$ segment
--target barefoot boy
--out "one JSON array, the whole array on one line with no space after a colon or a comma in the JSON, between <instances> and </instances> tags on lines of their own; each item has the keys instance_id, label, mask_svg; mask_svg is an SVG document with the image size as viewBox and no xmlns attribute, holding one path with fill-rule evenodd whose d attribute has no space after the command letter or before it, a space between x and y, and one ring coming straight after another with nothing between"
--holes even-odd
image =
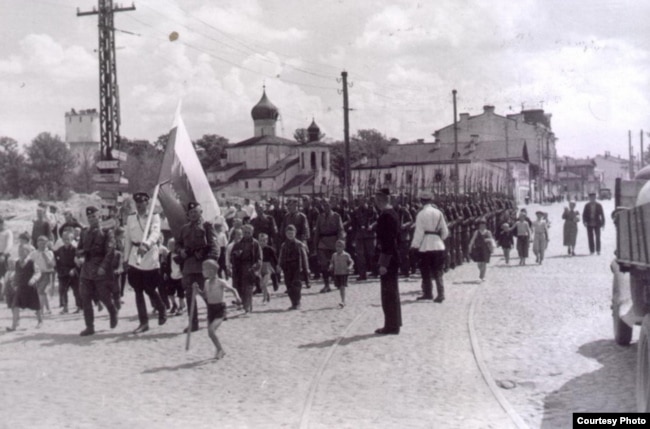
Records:
<instances>
[{"instance_id":1,"label":"barefoot boy","mask_svg":"<svg viewBox=\"0 0 650 429\"><path fill-rule=\"evenodd\" d=\"M335 245L336 247L336 251L332 256L329 269L334 276L334 284L339 289L341 300L339 307L342 308L345 306L345 289L347 286L349 273L354 271L353 270L354 263L349 253L345 252L345 240L338 240Z\"/></svg>"},{"instance_id":2,"label":"barefoot boy","mask_svg":"<svg viewBox=\"0 0 650 429\"><path fill-rule=\"evenodd\" d=\"M205 284L204 291L207 304L208 318L208 334L216 348L216 353L215 358L220 359L224 357L225 353L216 335L216 331L226 316L226 305L224 301L224 290L231 291L234 295L238 304L241 302L240 297L236 290L228 285L225 281L217 277L219 267L216 261L209 259L202 263L202 269L205 280Z\"/></svg>"}]
</instances>

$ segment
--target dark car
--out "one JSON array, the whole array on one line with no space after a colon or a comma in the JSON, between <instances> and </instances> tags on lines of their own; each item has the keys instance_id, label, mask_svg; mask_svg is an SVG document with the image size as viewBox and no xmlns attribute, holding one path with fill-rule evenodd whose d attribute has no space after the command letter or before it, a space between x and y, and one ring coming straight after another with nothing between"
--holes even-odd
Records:
<instances>
[{"instance_id":1,"label":"dark car","mask_svg":"<svg viewBox=\"0 0 650 429\"><path fill-rule=\"evenodd\" d=\"M610 200L612 197L612 193L611 189L605 188L601 188L599 191L599 199L602 200Z\"/></svg>"}]
</instances>

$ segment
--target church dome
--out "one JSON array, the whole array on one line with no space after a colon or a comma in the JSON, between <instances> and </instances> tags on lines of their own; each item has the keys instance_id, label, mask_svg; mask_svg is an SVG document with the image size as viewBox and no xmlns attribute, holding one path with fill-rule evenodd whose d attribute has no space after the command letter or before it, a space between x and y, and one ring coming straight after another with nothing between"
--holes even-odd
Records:
<instances>
[{"instance_id":1,"label":"church dome","mask_svg":"<svg viewBox=\"0 0 650 429\"><path fill-rule=\"evenodd\" d=\"M313 119L311 124L307 129L309 133L320 133L320 129L317 124L316 124L314 119Z\"/></svg>"},{"instance_id":2,"label":"church dome","mask_svg":"<svg viewBox=\"0 0 650 429\"><path fill-rule=\"evenodd\" d=\"M275 105L269 101L264 90L261 99L252 109L251 113L253 120L277 120L279 115L279 111Z\"/></svg>"}]
</instances>

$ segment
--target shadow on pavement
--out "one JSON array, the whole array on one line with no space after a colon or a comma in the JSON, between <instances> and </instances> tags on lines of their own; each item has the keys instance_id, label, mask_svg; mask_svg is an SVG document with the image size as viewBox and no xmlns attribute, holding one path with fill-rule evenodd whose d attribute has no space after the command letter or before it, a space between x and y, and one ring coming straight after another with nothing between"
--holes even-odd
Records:
<instances>
[{"instance_id":1,"label":"shadow on pavement","mask_svg":"<svg viewBox=\"0 0 650 429\"><path fill-rule=\"evenodd\" d=\"M63 334L55 333L45 333L45 332L32 335L23 336L7 341L2 344L19 343L29 341L44 341L40 346L46 347L66 345L67 344L81 346L88 346L93 344L94 342L108 340L122 336L122 333L106 333L103 331L98 331L93 335L85 337L81 337L78 333Z\"/></svg>"},{"instance_id":2,"label":"shadow on pavement","mask_svg":"<svg viewBox=\"0 0 650 429\"><path fill-rule=\"evenodd\" d=\"M146 370L141 373L145 374L154 374L159 372L168 371L174 371L187 369L191 369L211 363L217 362L213 357L208 359L203 359L198 361L172 366L167 366L154 368Z\"/></svg>"},{"instance_id":3,"label":"shadow on pavement","mask_svg":"<svg viewBox=\"0 0 650 429\"><path fill-rule=\"evenodd\" d=\"M545 256L545 259L568 259L586 257L590 257L594 255L584 254L578 254L571 256L570 257L568 254L566 254L561 255Z\"/></svg>"},{"instance_id":4,"label":"shadow on pavement","mask_svg":"<svg viewBox=\"0 0 650 429\"><path fill-rule=\"evenodd\" d=\"M581 375L567 382L559 389L547 395L544 400L544 414L541 427L545 429L553 429L572 426L572 412L634 412L636 408L635 391L636 356L636 344L630 347L617 346L613 340L599 340L582 345L577 352L588 358L597 360L603 367L590 373Z\"/></svg>"},{"instance_id":5,"label":"shadow on pavement","mask_svg":"<svg viewBox=\"0 0 650 429\"><path fill-rule=\"evenodd\" d=\"M368 334L362 334L350 337L343 338L338 345L344 346L356 342L361 341L372 338L377 338L378 336L372 332ZM297 346L301 349L308 348L327 348L333 345L338 339L333 339L314 343L310 343Z\"/></svg>"},{"instance_id":6,"label":"shadow on pavement","mask_svg":"<svg viewBox=\"0 0 650 429\"><path fill-rule=\"evenodd\" d=\"M168 333L150 333L146 332L141 334L132 334L131 332L127 332L120 335L114 342L116 343L132 341L149 341L163 339L171 338L175 338L187 334L180 332Z\"/></svg>"}]
</instances>

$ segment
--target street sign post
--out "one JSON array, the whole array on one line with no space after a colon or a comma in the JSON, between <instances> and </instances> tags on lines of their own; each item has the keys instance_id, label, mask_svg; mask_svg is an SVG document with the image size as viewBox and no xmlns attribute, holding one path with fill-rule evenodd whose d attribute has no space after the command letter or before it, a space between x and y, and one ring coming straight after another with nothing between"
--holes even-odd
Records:
<instances>
[{"instance_id":1,"label":"street sign post","mask_svg":"<svg viewBox=\"0 0 650 429\"><path fill-rule=\"evenodd\" d=\"M117 160L98 161L96 164L97 169L101 171L106 170L111 170L118 169L119 167L120 161L116 159Z\"/></svg>"},{"instance_id":2,"label":"street sign post","mask_svg":"<svg viewBox=\"0 0 650 429\"><path fill-rule=\"evenodd\" d=\"M124 162L127 160L127 153L117 150L113 149L112 151L112 155L115 160L118 160Z\"/></svg>"},{"instance_id":3,"label":"street sign post","mask_svg":"<svg viewBox=\"0 0 650 429\"><path fill-rule=\"evenodd\" d=\"M118 182L97 182L94 184L94 188L99 191L123 192L128 190L128 181L125 177L121 177Z\"/></svg>"}]
</instances>

